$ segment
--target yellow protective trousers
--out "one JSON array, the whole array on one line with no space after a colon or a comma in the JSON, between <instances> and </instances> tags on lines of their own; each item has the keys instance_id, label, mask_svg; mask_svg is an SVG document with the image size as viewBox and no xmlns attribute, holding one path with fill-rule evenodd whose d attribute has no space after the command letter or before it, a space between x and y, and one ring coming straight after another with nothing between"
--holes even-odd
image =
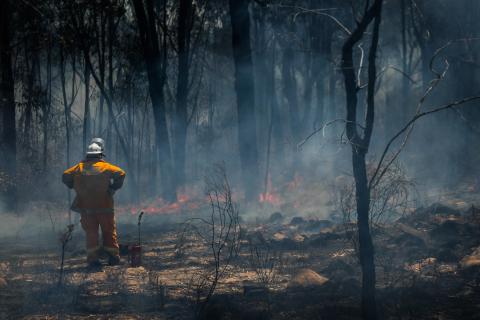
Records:
<instances>
[{"instance_id":1,"label":"yellow protective trousers","mask_svg":"<svg viewBox=\"0 0 480 320\"><path fill-rule=\"evenodd\" d=\"M99 213L81 213L81 224L86 234L87 258L87 262L93 262L97 260L99 252L102 247L99 244L99 236L98 229L101 228L103 240L103 250L112 257L119 257L119 248L114 213L107 213L101 212Z\"/></svg>"}]
</instances>

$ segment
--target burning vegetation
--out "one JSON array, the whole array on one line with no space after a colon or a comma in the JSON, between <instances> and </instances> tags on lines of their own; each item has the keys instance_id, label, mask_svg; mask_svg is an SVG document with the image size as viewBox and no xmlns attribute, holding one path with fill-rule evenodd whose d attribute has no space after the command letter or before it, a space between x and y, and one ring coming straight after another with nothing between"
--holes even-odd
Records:
<instances>
[{"instance_id":1,"label":"burning vegetation","mask_svg":"<svg viewBox=\"0 0 480 320\"><path fill-rule=\"evenodd\" d=\"M479 82L477 71L480 61L480 1L375 0L347 1L331 0L104 0L0 0L0 275L0 319L193 319L197 320L378 319L477 319L480 309L480 141Z\"/></svg>"}]
</instances>

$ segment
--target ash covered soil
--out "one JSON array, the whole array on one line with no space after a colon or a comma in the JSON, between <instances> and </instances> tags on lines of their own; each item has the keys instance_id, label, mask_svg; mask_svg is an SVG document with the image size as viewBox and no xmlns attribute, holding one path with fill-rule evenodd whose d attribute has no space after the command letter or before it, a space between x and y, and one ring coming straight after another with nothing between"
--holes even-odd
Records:
<instances>
[{"instance_id":1,"label":"ash covered soil","mask_svg":"<svg viewBox=\"0 0 480 320\"><path fill-rule=\"evenodd\" d=\"M203 318L211 319L359 319L360 309L361 275L355 249L355 232L351 225L332 220L285 216L278 212L257 223L242 222L240 247L228 261L220 259L220 264L225 267L212 296L206 305L202 304L209 288L215 266L208 243L194 233L184 233L184 224L168 220L149 224L147 215L142 231L143 251L142 267L132 268L128 264L126 255L122 257L123 264L119 266L105 266L97 270L88 270L85 265L82 233L79 229L67 246L63 281L59 285L60 247L58 242L35 235L4 238L0 250L0 319L193 319L200 306L204 306ZM476 205L462 201L451 200L420 208L387 224L374 226L373 232L376 251L377 297L382 319L477 319L480 312L480 211ZM136 237L136 224L119 224L119 233L124 242L133 242Z\"/></svg>"}]
</instances>

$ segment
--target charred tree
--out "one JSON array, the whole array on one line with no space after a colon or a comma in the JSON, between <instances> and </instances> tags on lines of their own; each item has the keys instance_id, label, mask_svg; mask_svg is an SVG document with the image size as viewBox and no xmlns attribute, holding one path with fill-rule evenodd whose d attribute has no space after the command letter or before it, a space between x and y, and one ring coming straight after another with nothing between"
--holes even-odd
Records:
<instances>
[{"instance_id":1,"label":"charred tree","mask_svg":"<svg viewBox=\"0 0 480 320\"><path fill-rule=\"evenodd\" d=\"M85 93L84 112L83 125L82 140L83 152L85 153L87 148L88 138L91 135L90 130L90 94L90 70L88 67L87 63L85 63L84 72L84 84L85 88L84 89Z\"/></svg>"},{"instance_id":2,"label":"charred tree","mask_svg":"<svg viewBox=\"0 0 480 320\"><path fill-rule=\"evenodd\" d=\"M161 193L166 200L172 201L176 200L176 185L172 175L173 166L170 143L167 126L165 102L164 89L166 82L167 52L167 35L163 33L161 48L158 42L159 37L157 27L156 15L153 0L132 0L139 32L143 48L143 54L146 66L149 85L149 92L151 101L155 126L155 136L158 153L158 158L160 165L160 173L163 183ZM163 25L166 29L166 1L163 1L163 11L160 15Z\"/></svg>"},{"instance_id":3,"label":"charred tree","mask_svg":"<svg viewBox=\"0 0 480 320\"><path fill-rule=\"evenodd\" d=\"M259 176L255 108L254 73L250 40L250 25L249 0L229 0L230 17L232 28L232 45L235 70L235 86L237 107L238 131L240 158L245 194L247 199L253 200L257 197L259 185L258 176Z\"/></svg>"},{"instance_id":4,"label":"charred tree","mask_svg":"<svg viewBox=\"0 0 480 320\"><path fill-rule=\"evenodd\" d=\"M16 139L16 123L14 93L14 83L12 65L12 46L11 41L12 37L11 30L11 18L13 15L9 1L1 1L0 4L0 109L2 113L3 120L2 141L2 171L4 171L8 178L7 184L4 189L3 196L3 201L7 210L12 211L16 210L16 199L17 197L15 184L16 174Z\"/></svg>"},{"instance_id":5,"label":"charred tree","mask_svg":"<svg viewBox=\"0 0 480 320\"><path fill-rule=\"evenodd\" d=\"M324 16L316 15L313 19L311 26L312 40L311 39L312 52L317 56L313 58L312 65L312 71L314 78L312 79L315 91L316 101L313 117L313 127L316 128L322 125L330 117L334 117L330 106L326 106L326 96L330 96L331 92L327 92L327 84L330 85L329 81L332 76L329 71L332 51L332 40L333 32L330 20ZM305 124L312 125L312 123L307 123L310 118L310 113L305 113L303 123ZM325 1L321 4L326 5ZM314 36L315 34L319 36Z\"/></svg>"},{"instance_id":6,"label":"charred tree","mask_svg":"<svg viewBox=\"0 0 480 320\"><path fill-rule=\"evenodd\" d=\"M99 25L96 29L96 44L98 64L99 76L102 88L105 86L105 79L106 59L105 55L106 49L106 23L105 10L101 10L99 20ZM104 136L104 110L105 98L102 93L99 97L98 119L98 123L96 126L96 135L100 136ZM97 20L97 10L94 10L94 20Z\"/></svg>"},{"instance_id":7,"label":"charred tree","mask_svg":"<svg viewBox=\"0 0 480 320\"><path fill-rule=\"evenodd\" d=\"M257 2L252 4L255 6L252 8L253 32L253 41L254 61L256 85L255 99L257 106L256 110L257 124L257 129L259 152L263 153L262 147L268 145L269 135L269 120L269 106L271 103L272 93L269 89L269 82L270 78L268 65L267 61L268 57L268 38L267 9L265 4Z\"/></svg>"},{"instance_id":8,"label":"charred tree","mask_svg":"<svg viewBox=\"0 0 480 320\"><path fill-rule=\"evenodd\" d=\"M189 87L189 77L190 39L193 11L193 7L192 0L180 0L178 12L177 37L178 63L178 71L176 97L176 108L174 125L175 131L174 135L175 139L174 157L175 161L176 183L178 187L183 187L185 180L186 145L187 125L187 110Z\"/></svg>"},{"instance_id":9,"label":"charred tree","mask_svg":"<svg viewBox=\"0 0 480 320\"><path fill-rule=\"evenodd\" d=\"M46 63L46 97L42 105L42 123L43 139L42 168L45 174L48 169L47 165L48 161L48 152L49 130L49 119L52 103L52 41L51 36L48 39L48 43Z\"/></svg>"},{"instance_id":10,"label":"charred tree","mask_svg":"<svg viewBox=\"0 0 480 320\"><path fill-rule=\"evenodd\" d=\"M362 272L362 295L361 303L362 315L364 319L377 319L377 310L375 292L376 280L374 258L374 248L369 224L370 204L370 189L367 176L366 157L370 144L373 129L375 112L375 99L376 67L375 63L379 37L379 29L383 0L376 0L365 13L352 33L350 33L342 48L342 63L341 67L344 79L346 94L346 107L347 111L346 128L347 137L352 149L352 163L356 192L356 202L359 251L359 255ZM373 20L374 22L372 39L368 59L367 107L364 126L359 126L357 121L358 93L359 87L356 81L355 68L353 60L353 48L360 41ZM362 127L364 131L363 136L358 132L358 127Z\"/></svg>"}]
</instances>

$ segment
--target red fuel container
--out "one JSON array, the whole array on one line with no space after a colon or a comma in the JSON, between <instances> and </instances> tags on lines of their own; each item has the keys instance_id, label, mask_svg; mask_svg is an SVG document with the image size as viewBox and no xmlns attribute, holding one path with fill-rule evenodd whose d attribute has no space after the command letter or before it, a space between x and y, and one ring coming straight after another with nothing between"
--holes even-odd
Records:
<instances>
[{"instance_id":1,"label":"red fuel container","mask_svg":"<svg viewBox=\"0 0 480 320\"><path fill-rule=\"evenodd\" d=\"M137 267L141 266L141 262L142 248L140 245L130 245L129 248L129 258L130 266L133 267Z\"/></svg>"}]
</instances>

